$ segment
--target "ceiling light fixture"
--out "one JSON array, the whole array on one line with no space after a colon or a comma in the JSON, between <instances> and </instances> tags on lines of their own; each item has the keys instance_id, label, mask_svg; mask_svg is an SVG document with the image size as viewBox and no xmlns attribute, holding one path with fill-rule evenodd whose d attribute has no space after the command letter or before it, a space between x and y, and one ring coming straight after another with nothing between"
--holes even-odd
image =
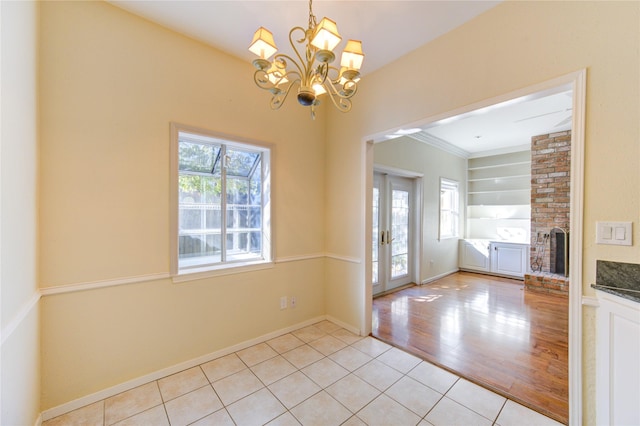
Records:
<instances>
[{"instance_id":1,"label":"ceiling light fixture","mask_svg":"<svg viewBox=\"0 0 640 426\"><path fill-rule=\"evenodd\" d=\"M270 105L272 109L280 109L292 88L298 86L298 100L301 105L311 107L311 116L315 119L315 107L320 104L319 96L326 93L337 108L344 113L351 109L351 99L357 91L357 83L360 79L360 69L364 58L361 41L349 40L343 51L339 68L330 65L335 59L334 49L342 39L338 32L336 23L325 16L318 24L312 10L312 0L309 0L309 28L295 27L289 31L289 41L299 61L288 55L280 53L276 54L277 48L271 32L263 27L258 28L248 49L259 57L252 62L257 69L254 75L254 81L259 88L269 91L272 95ZM302 37L295 40L294 33L300 33ZM268 59L273 56L273 61Z\"/></svg>"}]
</instances>

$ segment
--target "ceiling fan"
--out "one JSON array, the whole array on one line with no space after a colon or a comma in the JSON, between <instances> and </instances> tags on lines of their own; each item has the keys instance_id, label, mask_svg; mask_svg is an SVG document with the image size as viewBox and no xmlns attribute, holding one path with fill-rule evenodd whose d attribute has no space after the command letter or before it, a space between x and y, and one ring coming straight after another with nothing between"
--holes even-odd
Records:
<instances>
[{"instance_id":1,"label":"ceiling fan","mask_svg":"<svg viewBox=\"0 0 640 426\"><path fill-rule=\"evenodd\" d=\"M568 115L552 127L560 127L565 125L571 122L572 118L572 108L567 108L563 110L554 111L525 118L514 121L514 123L517 123L535 119L555 114L568 113Z\"/></svg>"}]
</instances>

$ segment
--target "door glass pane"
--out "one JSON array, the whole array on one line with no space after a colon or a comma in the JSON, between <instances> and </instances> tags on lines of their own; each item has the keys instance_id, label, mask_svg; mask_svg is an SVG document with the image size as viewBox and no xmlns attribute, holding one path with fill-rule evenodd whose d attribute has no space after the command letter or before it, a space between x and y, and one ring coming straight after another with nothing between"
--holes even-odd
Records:
<instances>
[{"instance_id":1,"label":"door glass pane","mask_svg":"<svg viewBox=\"0 0 640 426\"><path fill-rule=\"evenodd\" d=\"M402 276L408 275L409 229L409 193L405 190L392 190L392 232L391 275L392 279Z\"/></svg>"},{"instance_id":2,"label":"door glass pane","mask_svg":"<svg viewBox=\"0 0 640 426\"><path fill-rule=\"evenodd\" d=\"M375 187L373 189L373 210L372 214L373 216L372 220L373 224L372 229L372 283L374 284L378 283L379 269L379 251L378 253L380 230L379 223L380 203L379 188Z\"/></svg>"}]
</instances>

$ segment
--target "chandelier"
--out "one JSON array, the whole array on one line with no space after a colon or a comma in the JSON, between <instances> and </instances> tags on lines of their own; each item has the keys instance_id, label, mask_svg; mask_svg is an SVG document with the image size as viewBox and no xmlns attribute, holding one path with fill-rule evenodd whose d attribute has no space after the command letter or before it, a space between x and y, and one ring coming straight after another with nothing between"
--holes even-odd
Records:
<instances>
[{"instance_id":1,"label":"chandelier","mask_svg":"<svg viewBox=\"0 0 640 426\"><path fill-rule=\"evenodd\" d=\"M298 87L297 99L302 106L311 106L311 116L315 119L315 107L320 104L319 96L327 94L336 108L345 113L351 109L351 99L357 91L357 84L360 79L360 69L364 58L361 41L349 40L344 48L340 63L340 68L330 65L335 59L334 49L342 39L338 32L336 23L325 16L318 24L312 10L312 0L310 0L308 28L294 27L289 31L289 41L297 59L282 53L276 54L277 50L272 33L263 27L258 28L248 49L259 57L252 62L255 67L254 80L259 88L269 91L272 95L270 103L271 109L280 109L293 87ZM273 55L273 60L269 60Z\"/></svg>"}]
</instances>

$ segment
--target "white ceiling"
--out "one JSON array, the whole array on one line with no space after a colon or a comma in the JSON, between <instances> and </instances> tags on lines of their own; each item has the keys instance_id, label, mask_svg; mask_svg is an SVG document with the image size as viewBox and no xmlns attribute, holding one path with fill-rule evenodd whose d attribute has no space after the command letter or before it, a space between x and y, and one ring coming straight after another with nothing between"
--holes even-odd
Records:
<instances>
[{"instance_id":1,"label":"white ceiling","mask_svg":"<svg viewBox=\"0 0 640 426\"><path fill-rule=\"evenodd\" d=\"M409 1L359 0L314 0L313 11L318 21L325 16L335 20L343 40L336 50L340 51L347 39L362 40L365 59L362 69L363 76L374 71L463 24L500 3L500 1L450 1L414 0ZM308 23L308 0L275 1L271 0L246 1L212 0L205 1L177 0L109 0L110 3L246 61L248 68L254 58L247 48L256 29L262 25L273 32L276 43L281 51L291 52L288 42L289 29L296 26L306 27ZM484 108L482 113L469 113L443 123L431 124L422 127L422 132L411 136L433 145L453 146L464 156L474 156L481 152L508 149L529 143L531 136L570 128L571 123L559 124L570 117L572 100L567 92L543 97L534 96L496 108Z\"/></svg>"},{"instance_id":2,"label":"white ceiling","mask_svg":"<svg viewBox=\"0 0 640 426\"><path fill-rule=\"evenodd\" d=\"M471 1L403 1L315 0L312 10L318 22L325 16L335 20L343 40L335 51L340 51L348 39L362 40L365 58L361 73L365 75L389 63L461 25L500 3L496 1L475 0ZM161 1L111 0L110 3L181 33L201 41L250 63L255 57L247 50L254 33L261 25L273 32L276 44L281 51L291 52L288 40L289 30L295 26L308 27L309 5L307 0L274 1L270 0L248 1L210 0L206 1L176 0Z\"/></svg>"},{"instance_id":3,"label":"white ceiling","mask_svg":"<svg viewBox=\"0 0 640 426\"><path fill-rule=\"evenodd\" d=\"M534 94L518 98L421 126L421 131L408 135L411 137L449 151L464 157L471 157L530 149L532 136L571 130L572 119L573 91L566 88L558 88L547 92Z\"/></svg>"}]
</instances>

